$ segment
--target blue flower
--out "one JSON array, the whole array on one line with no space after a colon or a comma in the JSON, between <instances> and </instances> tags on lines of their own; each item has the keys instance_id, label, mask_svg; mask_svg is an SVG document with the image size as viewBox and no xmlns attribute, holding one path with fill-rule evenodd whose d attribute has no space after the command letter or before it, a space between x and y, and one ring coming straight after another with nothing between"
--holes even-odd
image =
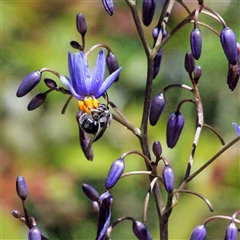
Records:
<instances>
[{"instance_id":1,"label":"blue flower","mask_svg":"<svg viewBox=\"0 0 240 240\"><path fill-rule=\"evenodd\" d=\"M82 51L75 53L73 57L72 54L69 50L68 55L68 63L70 78L65 76L61 76L60 78L62 82L68 89L71 93L73 97L74 97L80 101L84 101L87 98L96 99L102 96L107 90L119 75L122 68L121 67L107 77L105 81L104 80L105 73L106 67L106 61L104 51L103 49L99 52L96 63L91 75L88 65L87 60L85 55ZM91 104L94 106L91 102L90 107L92 107ZM87 104L84 102L85 106Z\"/></svg>"},{"instance_id":2,"label":"blue flower","mask_svg":"<svg viewBox=\"0 0 240 240\"><path fill-rule=\"evenodd\" d=\"M240 126L236 123L232 123L234 126L237 132L238 136L240 136Z\"/></svg>"}]
</instances>

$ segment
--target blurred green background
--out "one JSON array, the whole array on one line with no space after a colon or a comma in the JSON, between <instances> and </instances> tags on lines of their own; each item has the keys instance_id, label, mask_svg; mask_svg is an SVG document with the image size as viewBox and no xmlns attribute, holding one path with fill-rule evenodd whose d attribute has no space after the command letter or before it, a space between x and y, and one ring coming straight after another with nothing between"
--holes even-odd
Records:
<instances>
[{"instance_id":1,"label":"blurred green background","mask_svg":"<svg viewBox=\"0 0 240 240\"><path fill-rule=\"evenodd\" d=\"M77 124L75 118L77 107L76 100L71 102L65 114L60 114L67 97L56 92L49 95L44 105L32 112L27 111L27 104L37 93L46 91L46 87L42 82L33 91L23 98L16 98L16 91L20 83L28 73L46 67L56 70L61 74L68 75L67 58L67 50L72 49L68 43L73 40L81 41L75 26L76 13L83 12L89 28L86 37L86 50L98 42L110 45L123 68L119 82L115 83L108 92L110 98L134 125L139 126L141 120L142 106L146 74L146 60L131 17L130 12L124 1L115 1L115 13L113 17L108 16L102 6L102 2L94 1L1 1L2 64L1 71L2 84L1 99L1 175L1 201L1 239L27 239L28 230L21 222L11 216L11 210L16 209L21 210L21 203L15 191L15 180L18 175L24 176L28 186L29 192L27 203L30 215L35 217L38 226L49 239L94 239L97 226L97 217L91 207L91 203L81 190L82 183L90 183L101 193L105 191L104 186L105 178L112 161L118 158L126 151L134 149L140 150L137 138L120 124L113 122L102 138L93 145L95 156L93 162L88 162L84 157L79 146ZM216 212L210 213L205 203L192 195L182 195L172 214L169 225L169 239L188 239L193 228L206 218L215 214L223 214L230 215L240 208L240 201L239 143L219 157L212 165L189 184L188 189L201 193L210 200ZM231 122L240 122L239 93L239 84L233 92L229 90L226 83L227 69L227 61L221 48L219 39L208 30L201 28L203 36L203 50L201 58L197 64L202 66L203 72L200 82L200 90L204 106L205 122L217 129L227 143L237 136ZM157 139L162 143L164 156L168 159L175 172L177 188L183 177L188 159L194 134L195 110L192 104L185 104L182 109L185 120L185 126L181 137L176 147L172 150L166 147L165 134L165 127L168 116L173 112L179 100L192 96L184 90L177 89L166 92L167 104L159 123L154 127L149 126L149 146ZM184 58L186 51L190 51L189 35L193 25L188 24L165 46L160 74L154 81L153 96L158 93L168 84L177 83L191 84L184 69ZM112 221L123 216L131 216L141 221L144 198L149 186L148 178L135 176L121 179L111 191L114 198ZM217 2L205 1L205 4L219 12L240 39L240 3L236 1L223 1ZM197 169L220 149L221 145L216 136L204 128L196 153L193 170ZM229 221L219 220L207 224L208 239L222 239ZM116 226L112 234L112 239L135 239L129 221ZM153 198L150 198L147 224L154 238L158 239L158 226ZM134 154L126 158L126 171L141 170L145 169L143 160ZM166 30L170 30L187 14L177 2ZM220 31L221 25L208 17L200 16L200 21L205 21ZM151 44L151 29L155 26L157 19L150 26L144 29ZM89 56L90 69L95 64L95 54ZM53 75L44 73L42 77L51 77L60 83ZM190 8L194 9L198 1L191 1ZM141 1L139 1L139 14L141 14Z\"/></svg>"}]
</instances>

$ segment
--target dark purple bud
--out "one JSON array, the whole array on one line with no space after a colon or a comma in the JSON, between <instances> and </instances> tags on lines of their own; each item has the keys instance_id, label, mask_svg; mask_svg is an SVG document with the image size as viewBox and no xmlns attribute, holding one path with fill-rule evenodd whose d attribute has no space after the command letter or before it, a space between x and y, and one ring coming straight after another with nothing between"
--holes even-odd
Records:
<instances>
[{"instance_id":1,"label":"dark purple bud","mask_svg":"<svg viewBox=\"0 0 240 240\"><path fill-rule=\"evenodd\" d=\"M200 78L202 74L202 70L201 66L196 66L193 73L193 78L195 83L198 84Z\"/></svg>"},{"instance_id":2,"label":"dark purple bud","mask_svg":"<svg viewBox=\"0 0 240 240\"><path fill-rule=\"evenodd\" d=\"M220 39L222 46L222 47L227 58L230 64L235 65L238 61L238 54L236 38L235 33L228 27L224 27L221 32L220 35Z\"/></svg>"},{"instance_id":3,"label":"dark purple bud","mask_svg":"<svg viewBox=\"0 0 240 240\"><path fill-rule=\"evenodd\" d=\"M16 94L17 97L22 97L28 93L40 82L41 78L41 73L40 71L37 71L30 73L22 82L19 87Z\"/></svg>"},{"instance_id":4,"label":"dark purple bud","mask_svg":"<svg viewBox=\"0 0 240 240\"><path fill-rule=\"evenodd\" d=\"M168 193L172 193L174 188L174 174L173 170L169 165L165 165L164 170L163 168L162 176L164 183L165 188Z\"/></svg>"},{"instance_id":5,"label":"dark purple bud","mask_svg":"<svg viewBox=\"0 0 240 240\"><path fill-rule=\"evenodd\" d=\"M203 240L205 239L207 234L206 229L204 225L198 225L193 231L191 235L190 240Z\"/></svg>"},{"instance_id":6,"label":"dark purple bud","mask_svg":"<svg viewBox=\"0 0 240 240\"><path fill-rule=\"evenodd\" d=\"M160 70L161 61L162 59L163 51L164 50L160 49L156 56L154 58L154 66L153 75L153 79L155 79L155 78L158 74Z\"/></svg>"},{"instance_id":7,"label":"dark purple bud","mask_svg":"<svg viewBox=\"0 0 240 240\"><path fill-rule=\"evenodd\" d=\"M79 33L83 36L86 34L87 30L87 26L84 15L82 13L78 13L76 17L76 26Z\"/></svg>"},{"instance_id":8,"label":"dark purple bud","mask_svg":"<svg viewBox=\"0 0 240 240\"><path fill-rule=\"evenodd\" d=\"M36 227L32 227L29 232L28 236L28 240L41 240L41 233L38 227L34 226Z\"/></svg>"},{"instance_id":9,"label":"dark purple bud","mask_svg":"<svg viewBox=\"0 0 240 240\"><path fill-rule=\"evenodd\" d=\"M192 54L195 59L198 60L200 57L202 49L202 35L200 29L196 28L194 28L191 33L190 36L190 42Z\"/></svg>"},{"instance_id":10,"label":"dark purple bud","mask_svg":"<svg viewBox=\"0 0 240 240\"><path fill-rule=\"evenodd\" d=\"M70 44L73 48L80 50L81 49L81 45L76 41L71 41Z\"/></svg>"},{"instance_id":11,"label":"dark purple bud","mask_svg":"<svg viewBox=\"0 0 240 240\"><path fill-rule=\"evenodd\" d=\"M155 41L156 43L160 30L160 29L157 25L157 27L153 28L152 32L152 36L155 44Z\"/></svg>"},{"instance_id":12,"label":"dark purple bud","mask_svg":"<svg viewBox=\"0 0 240 240\"><path fill-rule=\"evenodd\" d=\"M133 231L136 237L140 240L151 240L153 239L150 233L144 223L143 223L139 221L134 221L133 224L132 229L133 227Z\"/></svg>"},{"instance_id":13,"label":"dark purple bud","mask_svg":"<svg viewBox=\"0 0 240 240\"><path fill-rule=\"evenodd\" d=\"M22 213L17 210L13 210L12 212L12 216L14 216L16 218L21 218L23 216Z\"/></svg>"},{"instance_id":14,"label":"dark purple bud","mask_svg":"<svg viewBox=\"0 0 240 240\"><path fill-rule=\"evenodd\" d=\"M114 8L113 1L111 0L102 0L103 5L107 13L111 16L112 16L114 12Z\"/></svg>"},{"instance_id":15,"label":"dark purple bud","mask_svg":"<svg viewBox=\"0 0 240 240\"><path fill-rule=\"evenodd\" d=\"M240 70L239 72L240 66L239 64L234 65L230 64L229 65L228 74L227 78L227 82L229 89L231 89L233 91L237 85L239 78Z\"/></svg>"},{"instance_id":16,"label":"dark purple bud","mask_svg":"<svg viewBox=\"0 0 240 240\"><path fill-rule=\"evenodd\" d=\"M91 185L85 183L83 184L82 185L82 189L85 194L89 199L93 201L97 201L99 197L99 194L96 189L91 186Z\"/></svg>"},{"instance_id":17,"label":"dark purple bud","mask_svg":"<svg viewBox=\"0 0 240 240\"><path fill-rule=\"evenodd\" d=\"M195 67L195 63L192 53L188 52L187 52L185 56L185 69L188 73L192 73L194 71Z\"/></svg>"},{"instance_id":18,"label":"dark purple bud","mask_svg":"<svg viewBox=\"0 0 240 240\"><path fill-rule=\"evenodd\" d=\"M119 66L118 61L115 55L111 52L107 55L106 60L106 62L108 70L110 74L114 72L118 69L119 69ZM115 80L116 83L119 79L119 75Z\"/></svg>"},{"instance_id":19,"label":"dark purple bud","mask_svg":"<svg viewBox=\"0 0 240 240\"><path fill-rule=\"evenodd\" d=\"M112 164L108 173L107 178L105 184L106 189L108 189L108 190L114 186L117 182L121 176L124 171L125 167L125 164L124 159L120 158L116 160L115 160Z\"/></svg>"},{"instance_id":20,"label":"dark purple bud","mask_svg":"<svg viewBox=\"0 0 240 240\"><path fill-rule=\"evenodd\" d=\"M18 195L21 200L25 200L27 198L28 192L27 185L24 178L22 176L18 176L16 180L16 190Z\"/></svg>"},{"instance_id":21,"label":"dark purple bud","mask_svg":"<svg viewBox=\"0 0 240 240\"><path fill-rule=\"evenodd\" d=\"M156 0L143 0L142 9L142 19L145 26L149 26L151 23L155 12L156 4Z\"/></svg>"},{"instance_id":22,"label":"dark purple bud","mask_svg":"<svg viewBox=\"0 0 240 240\"><path fill-rule=\"evenodd\" d=\"M34 218L35 217L29 217L29 220L28 218L30 228L35 227L36 226L36 222Z\"/></svg>"},{"instance_id":23,"label":"dark purple bud","mask_svg":"<svg viewBox=\"0 0 240 240\"><path fill-rule=\"evenodd\" d=\"M182 115L179 111L175 111L177 112L172 113L169 118L168 120L167 127L167 144L169 148L173 148L176 144L178 140L184 126L184 119Z\"/></svg>"},{"instance_id":24,"label":"dark purple bud","mask_svg":"<svg viewBox=\"0 0 240 240\"><path fill-rule=\"evenodd\" d=\"M28 110L30 111L34 110L43 104L46 99L46 94L44 93L39 93L41 94L37 94L29 103L27 107Z\"/></svg>"},{"instance_id":25,"label":"dark purple bud","mask_svg":"<svg viewBox=\"0 0 240 240\"><path fill-rule=\"evenodd\" d=\"M225 239L223 240L237 240L238 238L238 229L235 224L234 222L231 222L228 226L226 230L225 237Z\"/></svg>"},{"instance_id":26,"label":"dark purple bud","mask_svg":"<svg viewBox=\"0 0 240 240\"><path fill-rule=\"evenodd\" d=\"M78 124L79 130L79 139L81 148L86 158L91 161L93 160L93 156L94 156L92 147L89 148L89 144L91 143L91 139L86 132L81 129L83 128L81 128L79 123L79 119L81 115L81 111L79 111L76 115L76 119Z\"/></svg>"},{"instance_id":27,"label":"dark purple bud","mask_svg":"<svg viewBox=\"0 0 240 240\"><path fill-rule=\"evenodd\" d=\"M45 85L51 89L53 89L53 90L57 88L57 83L53 80L49 78L44 78L44 81Z\"/></svg>"},{"instance_id":28,"label":"dark purple bud","mask_svg":"<svg viewBox=\"0 0 240 240\"><path fill-rule=\"evenodd\" d=\"M160 142L158 141L154 141L153 145L152 146L152 150L155 156L158 158L161 156L162 152L162 147Z\"/></svg>"},{"instance_id":29,"label":"dark purple bud","mask_svg":"<svg viewBox=\"0 0 240 240\"><path fill-rule=\"evenodd\" d=\"M155 97L152 101L150 110L149 119L150 123L152 126L156 125L160 117L161 113L162 113L166 103L165 97L163 93L161 93Z\"/></svg>"},{"instance_id":30,"label":"dark purple bud","mask_svg":"<svg viewBox=\"0 0 240 240\"><path fill-rule=\"evenodd\" d=\"M110 193L108 192L106 192L99 196L98 202L100 208L99 212L98 227L96 240L103 240L108 228L110 224L111 216L111 204L112 206L113 199Z\"/></svg>"}]
</instances>

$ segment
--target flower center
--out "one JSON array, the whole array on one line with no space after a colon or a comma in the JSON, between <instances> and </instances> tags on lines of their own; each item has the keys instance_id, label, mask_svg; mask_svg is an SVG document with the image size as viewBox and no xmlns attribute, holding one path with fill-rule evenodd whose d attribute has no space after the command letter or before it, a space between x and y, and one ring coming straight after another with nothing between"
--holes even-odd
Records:
<instances>
[{"instance_id":1,"label":"flower center","mask_svg":"<svg viewBox=\"0 0 240 240\"><path fill-rule=\"evenodd\" d=\"M79 108L82 112L83 113L90 113L91 108L92 109L94 109L98 108L98 106L99 102L92 96L87 96L89 97L85 97L84 100L79 100L78 103Z\"/></svg>"}]
</instances>

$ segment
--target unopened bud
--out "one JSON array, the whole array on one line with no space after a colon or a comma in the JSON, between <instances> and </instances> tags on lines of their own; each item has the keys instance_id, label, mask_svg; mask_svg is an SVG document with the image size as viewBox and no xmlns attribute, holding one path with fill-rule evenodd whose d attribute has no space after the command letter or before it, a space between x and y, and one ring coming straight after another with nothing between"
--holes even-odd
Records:
<instances>
[{"instance_id":1,"label":"unopened bud","mask_svg":"<svg viewBox=\"0 0 240 240\"><path fill-rule=\"evenodd\" d=\"M49 87L49 88L54 90L57 86L57 83L53 80L49 78L44 78L44 82L47 87Z\"/></svg>"},{"instance_id":2,"label":"unopened bud","mask_svg":"<svg viewBox=\"0 0 240 240\"><path fill-rule=\"evenodd\" d=\"M154 98L152 101L150 109L149 119L150 123L152 126L156 125L162 113L166 103L166 101L165 97L163 93L161 93L155 97Z\"/></svg>"},{"instance_id":3,"label":"unopened bud","mask_svg":"<svg viewBox=\"0 0 240 240\"><path fill-rule=\"evenodd\" d=\"M232 29L231 29L228 27L224 27L221 32L220 35L220 39L222 46L222 47L227 58L230 64L235 65L238 61L238 54L236 38L235 34Z\"/></svg>"},{"instance_id":4,"label":"unopened bud","mask_svg":"<svg viewBox=\"0 0 240 240\"><path fill-rule=\"evenodd\" d=\"M191 235L190 240L203 240L205 239L207 234L205 226L202 224L203 225L198 225L193 231Z\"/></svg>"},{"instance_id":5,"label":"unopened bud","mask_svg":"<svg viewBox=\"0 0 240 240\"><path fill-rule=\"evenodd\" d=\"M79 33L83 36L86 34L87 30L87 26L84 15L82 13L78 13L76 17L76 26Z\"/></svg>"},{"instance_id":6,"label":"unopened bud","mask_svg":"<svg viewBox=\"0 0 240 240\"><path fill-rule=\"evenodd\" d=\"M125 167L124 159L120 158L116 160L115 160L112 164L108 173L107 178L105 184L106 189L108 189L108 190L114 186L117 182L121 176L124 171Z\"/></svg>"},{"instance_id":7,"label":"unopened bud","mask_svg":"<svg viewBox=\"0 0 240 240\"><path fill-rule=\"evenodd\" d=\"M133 230L134 233L136 237L140 240L151 240L153 239L150 233L144 223L143 223L139 221L134 221L132 226Z\"/></svg>"},{"instance_id":8,"label":"unopened bud","mask_svg":"<svg viewBox=\"0 0 240 240\"><path fill-rule=\"evenodd\" d=\"M185 69L188 73L192 73L194 71L195 67L195 63L192 53L188 52L187 52L185 56Z\"/></svg>"},{"instance_id":9,"label":"unopened bud","mask_svg":"<svg viewBox=\"0 0 240 240\"><path fill-rule=\"evenodd\" d=\"M198 28L194 28L191 33L190 36L190 43L193 57L197 60L199 59L201 54L202 48L202 36L201 32Z\"/></svg>"},{"instance_id":10,"label":"unopened bud","mask_svg":"<svg viewBox=\"0 0 240 240\"><path fill-rule=\"evenodd\" d=\"M151 23L155 12L156 4L156 0L143 0L142 7L142 19L145 26L149 26Z\"/></svg>"},{"instance_id":11,"label":"unopened bud","mask_svg":"<svg viewBox=\"0 0 240 240\"><path fill-rule=\"evenodd\" d=\"M107 13L111 16L112 16L114 12L114 8L113 1L111 0L102 0L103 5Z\"/></svg>"},{"instance_id":12,"label":"unopened bud","mask_svg":"<svg viewBox=\"0 0 240 240\"><path fill-rule=\"evenodd\" d=\"M99 194L96 189L91 186L91 185L85 183L83 184L82 185L82 189L85 194L89 199L93 201L97 201L99 197Z\"/></svg>"},{"instance_id":13,"label":"unopened bud","mask_svg":"<svg viewBox=\"0 0 240 240\"><path fill-rule=\"evenodd\" d=\"M24 178L22 176L18 176L16 180L16 190L18 195L20 199L24 201L27 197L28 193L27 185Z\"/></svg>"},{"instance_id":14,"label":"unopened bud","mask_svg":"<svg viewBox=\"0 0 240 240\"><path fill-rule=\"evenodd\" d=\"M174 188L174 174L173 170L169 165L165 165L164 169L163 170L162 175L164 183L164 186L166 190L168 193L172 193Z\"/></svg>"},{"instance_id":15,"label":"unopened bud","mask_svg":"<svg viewBox=\"0 0 240 240\"><path fill-rule=\"evenodd\" d=\"M162 59L163 51L164 50L160 49L157 54L154 58L154 64L153 75L153 79L155 79L155 78L158 74L160 70L161 61Z\"/></svg>"},{"instance_id":16,"label":"unopened bud","mask_svg":"<svg viewBox=\"0 0 240 240\"><path fill-rule=\"evenodd\" d=\"M229 64L228 74L227 79L227 83L230 90L231 88L232 92L236 87L239 79L240 73L240 65L238 64L235 65Z\"/></svg>"},{"instance_id":17,"label":"unopened bud","mask_svg":"<svg viewBox=\"0 0 240 240\"><path fill-rule=\"evenodd\" d=\"M162 152L162 147L160 142L158 141L154 141L154 142L152 146L152 150L156 158L159 158L161 156Z\"/></svg>"},{"instance_id":18,"label":"unopened bud","mask_svg":"<svg viewBox=\"0 0 240 240\"><path fill-rule=\"evenodd\" d=\"M182 115L179 111L175 111L177 112L172 113L169 118L168 120L167 127L167 144L169 148L173 148L176 144L178 140L184 126L184 119Z\"/></svg>"},{"instance_id":19,"label":"unopened bud","mask_svg":"<svg viewBox=\"0 0 240 240\"><path fill-rule=\"evenodd\" d=\"M76 41L71 41L70 44L72 47L76 49L81 50L81 45Z\"/></svg>"},{"instance_id":20,"label":"unopened bud","mask_svg":"<svg viewBox=\"0 0 240 240\"><path fill-rule=\"evenodd\" d=\"M201 66L196 66L193 73L193 78L195 83L198 84L200 78L202 74L202 70Z\"/></svg>"},{"instance_id":21,"label":"unopened bud","mask_svg":"<svg viewBox=\"0 0 240 240\"><path fill-rule=\"evenodd\" d=\"M228 226L226 230L225 237L225 239L223 240L237 240L238 238L238 228L237 228L235 223L233 222L231 222Z\"/></svg>"},{"instance_id":22,"label":"unopened bud","mask_svg":"<svg viewBox=\"0 0 240 240\"><path fill-rule=\"evenodd\" d=\"M28 240L41 240L41 233L38 227L34 226L36 227L32 227L29 232L28 236Z\"/></svg>"},{"instance_id":23,"label":"unopened bud","mask_svg":"<svg viewBox=\"0 0 240 240\"><path fill-rule=\"evenodd\" d=\"M17 210L13 210L12 212L12 216L16 218L21 218L22 217L22 213L21 212Z\"/></svg>"},{"instance_id":24,"label":"unopened bud","mask_svg":"<svg viewBox=\"0 0 240 240\"><path fill-rule=\"evenodd\" d=\"M111 52L107 55L106 59L107 67L110 74L111 74L120 68L119 67L118 61L115 55ZM119 75L115 80L116 83L119 79Z\"/></svg>"},{"instance_id":25,"label":"unopened bud","mask_svg":"<svg viewBox=\"0 0 240 240\"><path fill-rule=\"evenodd\" d=\"M34 110L43 104L46 99L46 94L44 93L39 93L41 94L37 94L29 103L27 107L28 110L30 111Z\"/></svg>"},{"instance_id":26,"label":"unopened bud","mask_svg":"<svg viewBox=\"0 0 240 240\"><path fill-rule=\"evenodd\" d=\"M19 87L16 94L18 98L19 97L22 97L28 93L40 82L41 78L41 72L39 71L35 71L26 76L26 77L22 82Z\"/></svg>"}]
</instances>

